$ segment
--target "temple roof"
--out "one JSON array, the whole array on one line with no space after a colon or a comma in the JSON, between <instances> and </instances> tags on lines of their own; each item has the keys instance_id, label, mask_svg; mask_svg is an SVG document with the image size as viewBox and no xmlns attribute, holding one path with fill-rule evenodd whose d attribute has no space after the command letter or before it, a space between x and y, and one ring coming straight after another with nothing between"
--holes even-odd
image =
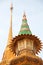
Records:
<instances>
[{"instance_id":1,"label":"temple roof","mask_svg":"<svg viewBox=\"0 0 43 65\"><path fill-rule=\"evenodd\" d=\"M33 40L34 41L35 53L36 54L38 54L39 51L39 54L42 48L42 42L41 41L37 36L33 35L32 34L28 24L27 25L27 21L25 13L24 14L23 16L21 28L18 36L14 36L16 37L12 39L12 43L14 43L9 45L11 46L9 46L13 53L15 53L15 45L17 45L17 42L20 40L22 40L26 38L27 39Z\"/></svg>"},{"instance_id":2,"label":"temple roof","mask_svg":"<svg viewBox=\"0 0 43 65\"><path fill-rule=\"evenodd\" d=\"M24 34L32 34L28 24L27 21L25 13L24 12L23 16L21 28L19 34L19 35Z\"/></svg>"}]
</instances>

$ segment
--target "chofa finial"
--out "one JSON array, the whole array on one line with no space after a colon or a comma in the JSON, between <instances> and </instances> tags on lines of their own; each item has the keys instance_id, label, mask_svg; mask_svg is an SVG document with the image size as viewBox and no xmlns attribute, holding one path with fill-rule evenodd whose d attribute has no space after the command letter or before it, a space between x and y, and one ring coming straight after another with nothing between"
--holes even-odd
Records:
<instances>
[{"instance_id":1,"label":"chofa finial","mask_svg":"<svg viewBox=\"0 0 43 65\"><path fill-rule=\"evenodd\" d=\"M23 15L23 20L27 20L26 17L25 11Z\"/></svg>"}]
</instances>

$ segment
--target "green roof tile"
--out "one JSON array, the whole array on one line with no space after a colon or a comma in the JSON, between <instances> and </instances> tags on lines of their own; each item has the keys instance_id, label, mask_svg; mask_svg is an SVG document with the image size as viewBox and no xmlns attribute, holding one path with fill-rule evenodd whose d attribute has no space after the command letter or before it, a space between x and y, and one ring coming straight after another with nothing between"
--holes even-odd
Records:
<instances>
[{"instance_id":1,"label":"green roof tile","mask_svg":"<svg viewBox=\"0 0 43 65\"><path fill-rule=\"evenodd\" d=\"M29 26L27 22L26 15L24 15L23 18L21 28L19 34L19 35L24 34L32 34L30 30Z\"/></svg>"}]
</instances>

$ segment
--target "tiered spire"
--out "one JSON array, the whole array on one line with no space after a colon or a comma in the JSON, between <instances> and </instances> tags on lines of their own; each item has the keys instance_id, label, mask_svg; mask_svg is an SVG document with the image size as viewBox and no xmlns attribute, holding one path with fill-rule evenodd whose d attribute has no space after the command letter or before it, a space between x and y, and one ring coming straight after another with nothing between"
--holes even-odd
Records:
<instances>
[{"instance_id":1,"label":"tiered spire","mask_svg":"<svg viewBox=\"0 0 43 65\"><path fill-rule=\"evenodd\" d=\"M13 57L13 53L12 55L10 48L9 50L9 45L12 44L12 13L13 7L11 3L10 10L10 26L8 38L7 45L3 56L3 60L6 60L4 59L8 60ZM9 55L10 55L10 56L9 57Z\"/></svg>"},{"instance_id":2,"label":"tiered spire","mask_svg":"<svg viewBox=\"0 0 43 65\"><path fill-rule=\"evenodd\" d=\"M21 28L19 34L19 35L24 34L32 34L29 27L27 23L27 20L25 12L24 11L22 22Z\"/></svg>"}]
</instances>

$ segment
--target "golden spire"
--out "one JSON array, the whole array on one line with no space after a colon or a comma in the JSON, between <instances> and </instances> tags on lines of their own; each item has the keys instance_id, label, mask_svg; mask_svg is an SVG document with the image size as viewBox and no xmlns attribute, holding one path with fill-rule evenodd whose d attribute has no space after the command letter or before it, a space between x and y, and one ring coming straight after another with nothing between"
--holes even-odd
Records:
<instances>
[{"instance_id":1,"label":"golden spire","mask_svg":"<svg viewBox=\"0 0 43 65\"><path fill-rule=\"evenodd\" d=\"M12 45L12 13L13 7L11 3L10 10L10 26L8 38L7 45L4 53L3 56L2 60L6 61L5 60L7 61L5 62L9 62L13 57L14 59L14 55L11 51L9 47L11 43Z\"/></svg>"},{"instance_id":2,"label":"golden spire","mask_svg":"<svg viewBox=\"0 0 43 65\"><path fill-rule=\"evenodd\" d=\"M8 46L12 40L12 14L13 6L11 2L10 9L10 26L8 38Z\"/></svg>"}]
</instances>

